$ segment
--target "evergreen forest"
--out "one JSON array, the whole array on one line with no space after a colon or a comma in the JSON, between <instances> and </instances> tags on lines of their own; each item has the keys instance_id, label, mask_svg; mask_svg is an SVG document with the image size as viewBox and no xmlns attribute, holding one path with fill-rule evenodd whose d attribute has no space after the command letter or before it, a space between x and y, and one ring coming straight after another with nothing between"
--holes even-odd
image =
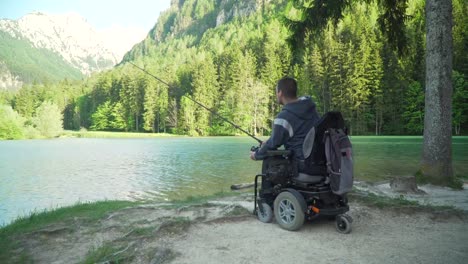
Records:
<instances>
[{"instance_id":1,"label":"evergreen forest","mask_svg":"<svg viewBox=\"0 0 468 264\"><path fill-rule=\"evenodd\" d=\"M45 107L56 110L51 111L67 130L80 130L121 131L181 134L195 136L222 135L238 135L242 133L193 102L192 98L255 135L269 135L274 117L282 108L276 102L275 83L284 76L294 76L298 81L300 95L311 95L320 114L334 110L343 112L352 135L422 135L424 126L425 56L425 0L407 0L404 34L407 40L403 52L396 50L380 29L379 18L382 8L377 1L355 1L344 10L343 17L336 23L327 20L324 29L307 33L298 49L291 44L292 33L286 21L297 16L287 0L257 1L209 0L172 1L171 7L160 15L158 21L145 40L135 46L114 69L99 73L80 81L65 79L57 82L28 84L15 92L0 91L0 111L7 113L0 117L0 123L10 124L11 132L0 134L0 138L23 138L40 133L37 123ZM453 0L453 87L452 110L454 135L468 135L468 18L468 5L466 0ZM135 64L168 83L169 87L128 63Z\"/></svg>"}]
</instances>

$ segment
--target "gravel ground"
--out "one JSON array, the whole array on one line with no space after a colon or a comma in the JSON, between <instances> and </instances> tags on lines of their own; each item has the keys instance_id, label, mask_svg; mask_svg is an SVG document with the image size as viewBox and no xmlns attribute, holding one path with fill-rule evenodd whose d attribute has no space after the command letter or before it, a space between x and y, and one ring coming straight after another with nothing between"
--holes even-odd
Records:
<instances>
[{"instance_id":1,"label":"gravel ground","mask_svg":"<svg viewBox=\"0 0 468 264\"><path fill-rule=\"evenodd\" d=\"M347 235L336 232L334 221L320 218L306 223L296 232L282 230L277 223L263 224L252 215L253 204L251 196L238 196L200 204L171 209L157 204L127 208L117 211L97 221L88 221L84 219L74 219L61 223L54 223L42 229L14 238L19 245L11 259L11 263L23 263L18 254L26 255L31 263L82 263L90 253L106 250L101 256L89 263L224 263L399 263L467 263L468 255L468 215L467 211L443 210L436 211L412 207L375 208L358 201L350 201L350 214L354 219L352 232Z\"/></svg>"},{"instance_id":2,"label":"gravel ground","mask_svg":"<svg viewBox=\"0 0 468 264\"><path fill-rule=\"evenodd\" d=\"M185 235L170 242L172 248L181 254L172 263L315 263L445 263L467 263L468 255L468 228L466 216L455 215L450 213L440 214L417 212L411 212L410 208L403 211L393 209L389 210L372 208L359 204L351 204L351 214L354 219L353 230L350 234L344 235L339 233L335 230L334 221L319 219L305 224L300 230L293 232L283 230L276 223L264 224L252 217L245 218L240 221L226 221L211 223L202 223L193 225Z\"/></svg>"}]
</instances>

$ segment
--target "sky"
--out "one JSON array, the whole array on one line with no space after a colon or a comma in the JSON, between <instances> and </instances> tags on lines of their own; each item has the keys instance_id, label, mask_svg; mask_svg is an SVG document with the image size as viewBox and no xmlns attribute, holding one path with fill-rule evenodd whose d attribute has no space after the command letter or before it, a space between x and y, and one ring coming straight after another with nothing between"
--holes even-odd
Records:
<instances>
[{"instance_id":1,"label":"sky","mask_svg":"<svg viewBox=\"0 0 468 264\"><path fill-rule=\"evenodd\" d=\"M0 18L17 19L28 13L35 11L39 11L51 14L60 14L73 12L81 15L94 27L99 30L105 29L116 25L126 27L135 27L144 29L148 31L154 26L161 11L166 10L170 5L170 0L0 0Z\"/></svg>"},{"instance_id":2,"label":"sky","mask_svg":"<svg viewBox=\"0 0 468 264\"><path fill-rule=\"evenodd\" d=\"M48 14L56 14L77 13L86 19L88 23L98 31L107 36L107 41L120 46L116 49L128 50L135 44L144 39L149 31L154 27L160 13L169 8L171 0L0 0L0 19L9 19L16 20L29 13L36 11L42 12Z\"/></svg>"}]
</instances>

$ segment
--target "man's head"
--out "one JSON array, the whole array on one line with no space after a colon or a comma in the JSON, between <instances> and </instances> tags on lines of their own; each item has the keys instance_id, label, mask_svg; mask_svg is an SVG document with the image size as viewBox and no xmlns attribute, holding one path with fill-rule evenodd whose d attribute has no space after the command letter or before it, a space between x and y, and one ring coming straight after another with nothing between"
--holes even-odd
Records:
<instances>
[{"instance_id":1,"label":"man's head","mask_svg":"<svg viewBox=\"0 0 468 264\"><path fill-rule=\"evenodd\" d=\"M290 77L284 77L277 82L276 91L277 99L280 104L284 105L289 102L297 99L297 84L296 80Z\"/></svg>"}]
</instances>

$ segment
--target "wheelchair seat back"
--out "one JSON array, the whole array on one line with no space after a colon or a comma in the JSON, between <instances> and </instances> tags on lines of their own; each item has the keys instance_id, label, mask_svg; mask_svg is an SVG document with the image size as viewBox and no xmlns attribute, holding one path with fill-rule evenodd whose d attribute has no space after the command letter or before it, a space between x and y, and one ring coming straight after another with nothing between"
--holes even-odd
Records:
<instances>
[{"instance_id":1,"label":"wheelchair seat back","mask_svg":"<svg viewBox=\"0 0 468 264\"><path fill-rule=\"evenodd\" d=\"M327 112L307 134L303 144L303 154L305 159L302 167L296 177L293 177L293 181L300 183L313 184L323 182L328 174L327 171L324 138L325 132L330 128L345 129L345 125L344 120L340 112Z\"/></svg>"}]
</instances>

